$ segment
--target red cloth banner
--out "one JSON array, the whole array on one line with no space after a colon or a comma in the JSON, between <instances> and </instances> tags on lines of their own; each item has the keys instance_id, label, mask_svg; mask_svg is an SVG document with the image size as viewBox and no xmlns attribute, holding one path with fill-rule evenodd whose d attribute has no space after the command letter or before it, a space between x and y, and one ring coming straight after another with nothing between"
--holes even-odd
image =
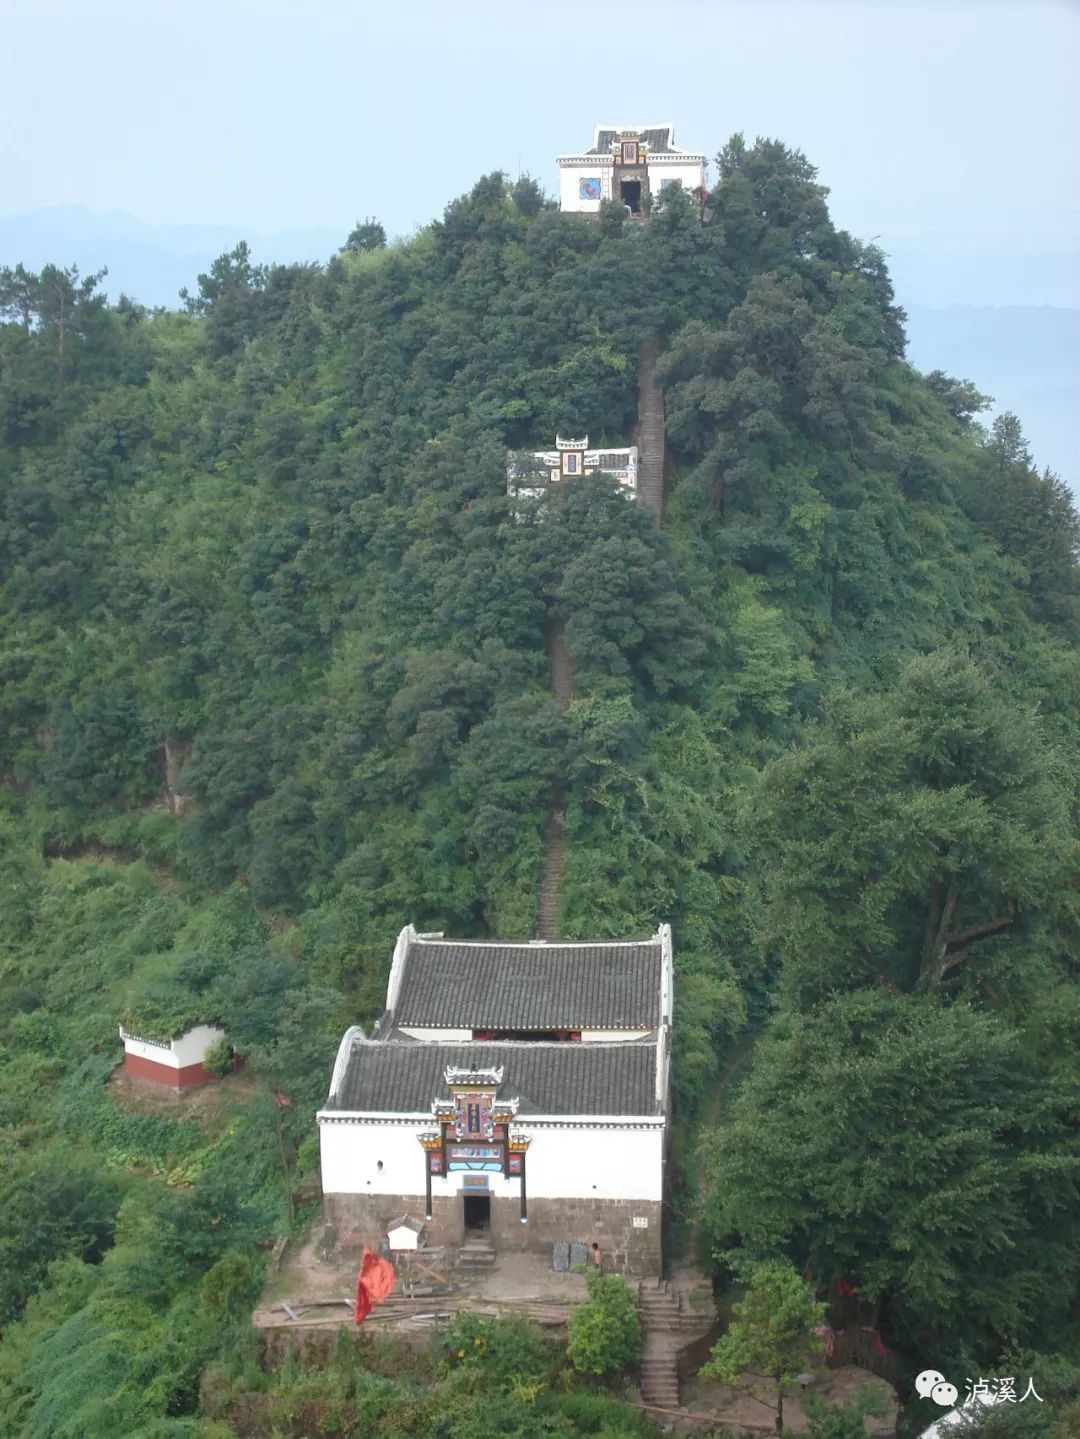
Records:
<instances>
[{"instance_id":1,"label":"red cloth banner","mask_svg":"<svg viewBox=\"0 0 1080 1439\"><path fill-rule=\"evenodd\" d=\"M393 1290L396 1276L392 1263L365 1247L358 1277L354 1315L355 1323L360 1324L371 1311L373 1305L383 1302Z\"/></svg>"}]
</instances>

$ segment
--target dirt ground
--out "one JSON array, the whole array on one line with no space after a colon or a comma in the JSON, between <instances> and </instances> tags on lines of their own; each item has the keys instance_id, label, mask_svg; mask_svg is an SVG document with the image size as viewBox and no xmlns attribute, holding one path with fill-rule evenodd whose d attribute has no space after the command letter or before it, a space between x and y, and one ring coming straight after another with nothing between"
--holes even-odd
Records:
<instances>
[{"instance_id":1,"label":"dirt ground","mask_svg":"<svg viewBox=\"0 0 1080 1439\"><path fill-rule=\"evenodd\" d=\"M391 1328L404 1337L461 1308L482 1312L517 1310L542 1323L563 1324L571 1307L587 1298L585 1274L556 1273L542 1256L500 1254L493 1270L463 1272L433 1263L432 1267L449 1279L448 1290L407 1299L403 1285L364 1322ZM316 1224L302 1239L291 1241L268 1279L252 1321L256 1328L310 1332L350 1323L360 1252L326 1252L323 1224ZM751 1381L734 1388L695 1376L682 1386L681 1418L671 1417L673 1428L701 1434L705 1416L717 1426L765 1436L773 1432L774 1390L769 1380ZM883 1439L895 1433L897 1395L886 1382L854 1366L814 1371L811 1392L839 1404L866 1388L878 1397L880 1413L865 1420L866 1433ZM689 1261L673 1276L672 1287L694 1295L694 1308L711 1309L711 1298L700 1274ZM809 1426L799 1401L797 1386L785 1391L784 1421L793 1434L804 1433ZM288 1302L298 1321L280 1306ZM418 1286L424 1284L425 1275L417 1273Z\"/></svg>"},{"instance_id":2,"label":"dirt ground","mask_svg":"<svg viewBox=\"0 0 1080 1439\"><path fill-rule=\"evenodd\" d=\"M284 1300L297 1310L306 1309L300 1323L314 1324L339 1323L349 1315L344 1300L351 1306L360 1259L360 1252L325 1252L323 1225L317 1224L299 1241L291 1242L282 1256L277 1272L269 1276L259 1305L252 1317L256 1327L267 1328L296 1323L280 1306ZM443 1312L461 1307L527 1307L540 1312L549 1311L553 1322L561 1309L586 1299L586 1282L584 1274L556 1273L541 1257L501 1253L493 1270L457 1272L452 1265L433 1261L430 1266L450 1282L445 1293L421 1295L418 1308ZM390 1318L393 1312L406 1318L408 1311L394 1307L404 1299L405 1285L400 1281L395 1298L381 1316L376 1310L375 1318ZM416 1270L417 1288L423 1289L428 1276ZM333 1305L329 1311L312 1307Z\"/></svg>"},{"instance_id":3,"label":"dirt ground","mask_svg":"<svg viewBox=\"0 0 1080 1439\"><path fill-rule=\"evenodd\" d=\"M682 1407L692 1413L713 1415L717 1423L768 1433L772 1432L776 1390L769 1380L751 1381L734 1388L696 1376L684 1386ZM834 1404L840 1404L866 1389L878 1398L881 1413L867 1416L864 1426L868 1435L889 1436L895 1433L898 1404L895 1392L885 1381L861 1368L848 1366L834 1369L813 1370L814 1380L808 1391ZM799 1390L794 1386L785 1390L784 1409L784 1427L797 1434L807 1431L808 1423L799 1400Z\"/></svg>"},{"instance_id":4,"label":"dirt ground","mask_svg":"<svg viewBox=\"0 0 1080 1439\"><path fill-rule=\"evenodd\" d=\"M133 1112L159 1114L190 1120L204 1128L212 1126L221 1114L248 1103L256 1087L255 1077L242 1069L219 1080L179 1092L166 1086L129 1076L121 1063L112 1071L108 1083L109 1092L118 1105Z\"/></svg>"}]
</instances>

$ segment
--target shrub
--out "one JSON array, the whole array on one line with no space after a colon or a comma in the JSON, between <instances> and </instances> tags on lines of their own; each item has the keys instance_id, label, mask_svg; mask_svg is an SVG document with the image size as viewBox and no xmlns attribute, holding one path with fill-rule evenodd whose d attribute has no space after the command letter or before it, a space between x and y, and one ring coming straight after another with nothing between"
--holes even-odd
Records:
<instances>
[{"instance_id":1,"label":"shrub","mask_svg":"<svg viewBox=\"0 0 1080 1439\"><path fill-rule=\"evenodd\" d=\"M603 1374L626 1368L637 1360L640 1351L641 1333L633 1293L619 1276L594 1273L588 1277L589 1300L572 1313L569 1323L568 1355L575 1369L586 1373Z\"/></svg>"}]
</instances>

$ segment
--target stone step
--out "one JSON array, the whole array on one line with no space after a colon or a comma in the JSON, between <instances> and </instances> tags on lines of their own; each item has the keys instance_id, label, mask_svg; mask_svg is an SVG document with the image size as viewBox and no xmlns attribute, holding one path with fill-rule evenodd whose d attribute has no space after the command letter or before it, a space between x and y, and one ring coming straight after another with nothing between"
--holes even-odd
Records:
<instances>
[{"instance_id":1,"label":"stone step","mask_svg":"<svg viewBox=\"0 0 1080 1439\"><path fill-rule=\"evenodd\" d=\"M566 847L564 814L561 798L553 798L545 825L543 866L540 889L537 924L537 938L554 941L557 935Z\"/></svg>"},{"instance_id":2,"label":"stone step","mask_svg":"<svg viewBox=\"0 0 1080 1439\"><path fill-rule=\"evenodd\" d=\"M654 336L640 344L638 358L638 414L637 437L640 452L638 483L639 500L652 510L658 524L662 519L665 452L664 400L654 381L654 373L660 350L658 337Z\"/></svg>"}]
</instances>

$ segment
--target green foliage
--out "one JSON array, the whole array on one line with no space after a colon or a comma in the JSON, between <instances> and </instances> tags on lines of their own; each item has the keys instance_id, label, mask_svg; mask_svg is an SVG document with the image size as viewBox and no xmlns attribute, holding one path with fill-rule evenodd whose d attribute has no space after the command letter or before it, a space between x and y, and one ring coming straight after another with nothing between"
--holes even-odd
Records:
<instances>
[{"instance_id":1,"label":"green foliage","mask_svg":"<svg viewBox=\"0 0 1080 1439\"><path fill-rule=\"evenodd\" d=\"M1058 747L1049 743L1036 714L1001 690L1000 681L967 657L947 649L910 661L889 691L864 697L835 693L821 722L809 728L803 746L767 764L752 803L756 869L762 892L762 938L784 962L784 986L801 1004L854 984L878 981L903 989L974 989L986 982L1020 1000L1032 944L1049 955L1074 943L1080 912L1074 902L1080 873L1068 764Z\"/></svg>"},{"instance_id":2,"label":"green foliage","mask_svg":"<svg viewBox=\"0 0 1080 1439\"><path fill-rule=\"evenodd\" d=\"M880 1402L877 1395L871 1392L864 1396L857 1396L841 1405L831 1404L812 1392L802 1396L800 1402L808 1420L809 1426L807 1432L811 1439L864 1439L866 1432L865 1422L866 1415L875 1415L880 1412Z\"/></svg>"},{"instance_id":3,"label":"green foliage","mask_svg":"<svg viewBox=\"0 0 1080 1439\"><path fill-rule=\"evenodd\" d=\"M641 1347L641 1331L634 1294L620 1275L605 1275L594 1271L588 1275L588 1301L574 1308L569 1319L567 1353L574 1368L580 1372L601 1375L624 1369L636 1362Z\"/></svg>"},{"instance_id":4,"label":"green foliage","mask_svg":"<svg viewBox=\"0 0 1080 1439\"><path fill-rule=\"evenodd\" d=\"M1069 1117L1077 1102L1076 1075L1049 1083L1039 1066L1023 1059L1016 1034L1003 1019L925 997L899 1000L880 990L841 997L797 1018L778 1021L761 1044L724 1127L707 1141L708 1225L715 1237L756 1259L787 1252L826 1292L844 1275L867 1297L885 1299L897 1332L919 1339L922 1327L987 1353L1007 1335L1033 1340L1059 1332L1067 1320L1062 1301L1075 1285L1080 1158Z\"/></svg>"},{"instance_id":5,"label":"green foliage","mask_svg":"<svg viewBox=\"0 0 1080 1439\"><path fill-rule=\"evenodd\" d=\"M90 1158L65 1146L56 1146L35 1162L23 1160L7 1167L0 1183L0 1331L15 1318L41 1282L51 1261L62 1255L73 1255L88 1263L97 1263L112 1244L122 1190L114 1177L103 1175Z\"/></svg>"},{"instance_id":6,"label":"green foliage","mask_svg":"<svg viewBox=\"0 0 1080 1439\"><path fill-rule=\"evenodd\" d=\"M487 1384L510 1386L545 1379L552 1365L552 1350L537 1329L520 1318L508 1317L495 1319L463 1311L455 1315L439 1342L439 1352L447 1369L482 1370Z\"/></svg>"},{"instance_id":7,"label":"green foliage","mask_svg":"<svg viewBox=\"0 0 1080 1439\"><path fill-rule=\"evenodd\" d=\"M363 253L385 248L387 241L385 229L380 222L370 216L358 223L351 231L343 250L350 253Z\"/></svg>"},{"instance_id":8,"label":"green foliage","mask_svg":"<svg viewBox=\"0 0 1080 1439\"><path fill-rule=\"evenodd\" d=\"M744 1297L733 1306L733 1317L726 1333L718 1341L701 1373L735 1385L746 1372L771 1377L777 1385L776 1410L776 1434L782 1433L783 1386L792 1382L820 1354L821 1342L817 1332L825 1321L826 1304L816 1301L812 1289L790 1265L781 1261L765 1261L746 1268L747 1289Z\"/></svg>"},{"instance_id":9,"label":"green foliage","mask_svg":"<svg viewBox=\"0 0 1080 1439\"><path fill-rule=\"evenodd\" d=\"M726 1333L718 1340L704 1373L732 1385L746 1371L766 1374L782 1384L792 1382L818 1352L821 1340L815 1331L824 1323L826 1305L815 1300L812 1289L790 1265L775 1261L757 1263L746 1271L746 1295L733 1306L733 1318Z\"/></svg>"},{"instance_id":10,"label":"green foliage","mask_svg":"<svg viewBox=\"0 0 1080 1439\"><path fill-rule=\"evenodd\" d=\"M794 1259L824 1284L842 1272L880 1300L885 1334L938 1362L942 1327L989 1363L1008 1339L1063 1347L1074 1306L1076 1004L1080 522L1060 480L1036 470L1014 416L982 433L975 385L904 365L902 322L882 254L834 227L812 164L779 141L732 137L706 204L674 188L641 224L609 205L596 220L556 211L532 179L488 175L417 236L390 245L376 219L362 221L328 265L257 266L243 243L213 263L176 314L105 302L98 280L55 267L0 269L0 1132L6 1142L0 1268L7 1326L0 1347L0 1438L187 1432L227 1421L199 1376L266 1400L262 1430L435 1436L631 1432L638 1421L599 1396L554 1392L462 1362L431 1386L342 1361L323 1376L252 1377L242 1313L258 1278L260 1245L287 1220L277 1121L288 1172L311 1171L312 1122L343 1025L379 1013L393 936L403 923L473 935L531 937L549 801L565 795L567 848L560 928L568 936L644 933L672 921L677 953L674 1091L682 1131L749 1020L772 1028L746 1063L744 1092L710 1125L708 1235L714 1246ZM505 496L506 451L546 448L556 430L624 444L635 430L640 344L659 338L670 457L663 529L602 475L557 488L537 513L514 519ZM119 1017L155 1036L214 1021L245 1056L254 1087L225 1081L197 1113L121 1102L109 1086ZM560 630L571 657L574 699L565 715L550 700L548 646Z\"/></svg>"}]
</instances>

